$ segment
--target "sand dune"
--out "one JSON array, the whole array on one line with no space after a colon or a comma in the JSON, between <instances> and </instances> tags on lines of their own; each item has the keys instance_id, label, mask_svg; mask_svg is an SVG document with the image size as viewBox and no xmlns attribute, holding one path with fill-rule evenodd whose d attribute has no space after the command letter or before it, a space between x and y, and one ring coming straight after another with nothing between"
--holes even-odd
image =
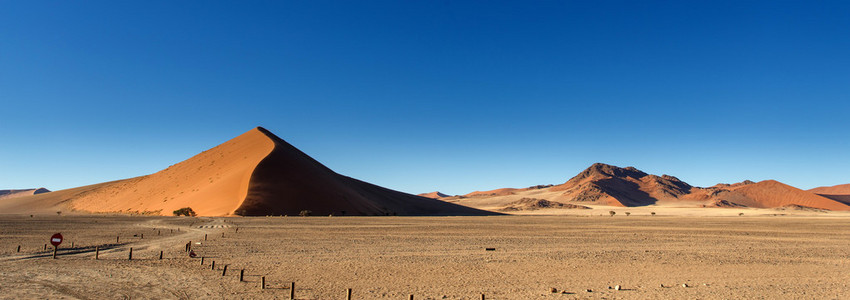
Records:
<instances>
[{"instance_id":1,"label":"sand dune","mask_svg":"<svg viewBox=\"0 0 850 300\"><path fill-rule=\"evenodd\" d=\"M43 188L27 189L14 189L0 190L0 200L4 199L8 199L39 194L47 193L51 191L42 187Z\"/></svg>"},{"instance_id":2,"label":"sand dune","mask_svg":"<svg viewBox=\"0 0 850 300\"><path fill-rule=\"evenodd\" d=\"M821 196L827 198L846 204L850 205L850 184L844 184L840 185L825 187L820 187L808 190Z\"/></svg>"},{"instance_id":3,"label":"sand dune","mask_svg":"<svg viewBox=\"0 0 850 300\"><path fill-rule=\"evenodd\" d=\"M450 197L450 195L444 194L438 191L433 191L435 192L418 194L418 196L435 199Z\"/></svg>"},{"instance_id":4,"label":"sand dune","mask_svg":"<svg viewBox=\"0 0 850 300\"><path fill-rule=\"evenodd\" d=\"M843 198L834 199L798 189L772 180L757 183L750 181L732 184L720 184L706 188L694 187L673 176L667 175L659 176L645 173L633 167L622 168L597 162L564 183L550 187L544 186L532 189L499 189L491 191L470 193L475 197L451 199L455 203L483 209L499 211L520 211L514 208L522 198L531 198L563 203L572 203L578 205L613 207L662 206L671 207L777 208L792 205L817 209L838 210L850 210Z\"/></svg>"},{"instance_id":5,"label":"sand dune","mask_svg":"<svg viewBox=\"0 0 850 300\"><path fill-rule=\"evenodd\" d=\"M818 194L844 195L850 195L850 184L841 184L843 185L827 186L819 187L808 190L810 192Z\"/></svg>"},{"instance_id":6,"label":"sand dune","mask_svg":"<svg viewBox=\"0 0 850 300\"><path fill-rule=\"evenodd\" d=\"M767 208L782 207L790 205L797 205L807 207L832 210L850 210L850 206L785 184L774 180L766 180L757 183L740 186L731 190L732 192L743 196L744 198L735 199L733 202L751 207Z\"/></svg>"},{"instance_id":7,"label":"sand dune","mask_svg":"<svg viewBox=\"0 0 850 300\"><path fill-rule=\"evenodd\" d=\"M518 189L510 188L502 188L493 190L485 191L475 191L462 196L466 197L470 197L491 196L501 196L514 194Z\"/></svg>"},{"instance_id":8,"label":"sand dune","mask_svg":"<svg viewBox=\"0 0 850 300\"><path fill-rule=\"evenodd\" d=\"M25 213L67 209L84 212L108 212L171 215L174 210L184 207L190 207L201 216L246 215L296 215L305 210L322 215L478 215L491 213L390 190L337 174L265 129L258 127L222 144L159 172L149 175L39 195L16 198L0 206L6 213Z\"/></svg>"}]
</instances>

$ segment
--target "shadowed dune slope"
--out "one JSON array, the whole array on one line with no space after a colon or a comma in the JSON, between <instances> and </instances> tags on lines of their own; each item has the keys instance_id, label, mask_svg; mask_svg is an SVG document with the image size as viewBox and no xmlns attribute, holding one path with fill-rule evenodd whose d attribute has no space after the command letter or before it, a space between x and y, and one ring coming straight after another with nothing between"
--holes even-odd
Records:
<instances>
[{"instance_id":1,"label":"shadowed dune slope","mask_svg":"<svg viewBox=\"0 0 850 300\"><path fill-rule=\"evenodd\" d=\"M200 216L247 215L296 215L303 210L309 210L318 215L483 215L492 213L390 190L337 174L268 131L259 127L154 174L82 187L0 201L0 213L37 213L73 210L79 212L120 213L134 213L160 215L170 215L179 208L190 207Z\"/></svg>"},{"instance_id":2,"label":"shadowed dune slope","mask_svg":"<svg viewBox=\"0 0 850 300\"><path fill-rule=\"evenodd\" d=\"M338 174L321 164L291 145L262 128L258 128L275 144L273 151L261 161L252 174L248 194L241 206L235 211L239 215L295 215L304 210L310 211L315 215L484 215L492 213L432 199L408 194L384 188Z\"/></svg>"}]
</instances>

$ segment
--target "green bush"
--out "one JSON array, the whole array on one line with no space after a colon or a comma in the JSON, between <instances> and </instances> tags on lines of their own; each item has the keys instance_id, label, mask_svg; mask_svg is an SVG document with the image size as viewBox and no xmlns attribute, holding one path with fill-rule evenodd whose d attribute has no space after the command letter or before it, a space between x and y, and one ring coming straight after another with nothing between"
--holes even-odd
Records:
<instances>
[{"instance_id":1,"label":"green bush","mask_svg":"<svg viewBox=\"0 0 850 300\"><path fill-rule=\"evenodd\" d=\"M173 214L176 216L192 216L192 217L196 216L196 214L192 208L188 207L184 207L177 210L173 211Z\"/></svg>"}]
</instances>

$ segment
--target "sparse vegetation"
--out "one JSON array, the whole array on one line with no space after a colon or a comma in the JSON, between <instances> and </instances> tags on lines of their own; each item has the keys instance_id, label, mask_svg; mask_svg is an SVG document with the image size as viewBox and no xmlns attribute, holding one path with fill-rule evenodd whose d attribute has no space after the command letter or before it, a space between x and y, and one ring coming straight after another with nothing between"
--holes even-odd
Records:
<instances>
[{"instance_id":1,"label":"sparse vegetation","mask_svg":"<svg viewBox=\"0 0 850 300\"><path fill-rule=\"evenodd\" d=\"M609 211L610 216L612 217L617 213L615 211Z\"/></svg>"},{"instance_id":2,"label":"sparse vegetation","mask_svg":"<svg viewBox=\"0 0 850 300\"><path fill-rule=\"evenodd\" d=\"M629 212L625 212L626 216L630 216L631 213Z\"/></svg>"},{"instance_id":3,"label":"sparse vegetation","mask_svg":"<svg viewBox=\"0 0 850 300\"><path fill-rule=\"evenodd\" d=\"M193 217L197 215L195 211L190 207L185 207L177 210L173 211L173 214L176 216L189 216Z\"/></svg>"},{"instance_id":4,"label":"sparse vegetation","mask_svg":"<svg viewBox=\"0 0 850 300\"><path fill-rule=\"evenodd\" d=\"M742 216L745 214L742 212L737 215Z\"/></svg>"},{"instance_id":5,"label":"sparse vegetation","mask_svg":"<svg viewBox=\"0 0 850 300\"><path fill-rule=\"evenodd\" d=\"M310 215L313 212L309 210L302 210L299 214L299 216L305 217Z\"/></svg>"},{"instance_id":6,"label":"sparse vegetation","mask_svg":"<svg viewBox=\"0 0 850 300\"><path fill-rule=\"evenodd\" d=\"M59 216L61 216L62 211L58 211L55 213Z\"/></svg>"},{"instance_id":7,"label":"sparse vegetation","mask_svg":"<svg viewBox=\"0 0 850 300\"><path fill-rule=\"evenodd\" d=\"M656 215L656 212L651 212L651 215L654 216Z\"/></svg>"}]
</instances>

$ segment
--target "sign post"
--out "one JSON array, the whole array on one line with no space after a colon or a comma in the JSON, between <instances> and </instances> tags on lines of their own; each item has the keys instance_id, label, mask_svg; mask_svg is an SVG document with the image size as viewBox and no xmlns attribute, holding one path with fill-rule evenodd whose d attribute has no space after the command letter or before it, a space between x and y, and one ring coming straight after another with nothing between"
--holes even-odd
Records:
<instances>
[{"instance_id":1,"label":"sign post","mask_svg":"<svg viewBox=\"0 0 850 300\"><path fill-rule=\"evenodd\" d=\"M63 239L63 237L61 233L57 233L53 235L52 235L50 239L51 244L54 246L53 257L53 259L56 259L58 248L58 246L62 243Z\"/></svg>"}]
</instances>

